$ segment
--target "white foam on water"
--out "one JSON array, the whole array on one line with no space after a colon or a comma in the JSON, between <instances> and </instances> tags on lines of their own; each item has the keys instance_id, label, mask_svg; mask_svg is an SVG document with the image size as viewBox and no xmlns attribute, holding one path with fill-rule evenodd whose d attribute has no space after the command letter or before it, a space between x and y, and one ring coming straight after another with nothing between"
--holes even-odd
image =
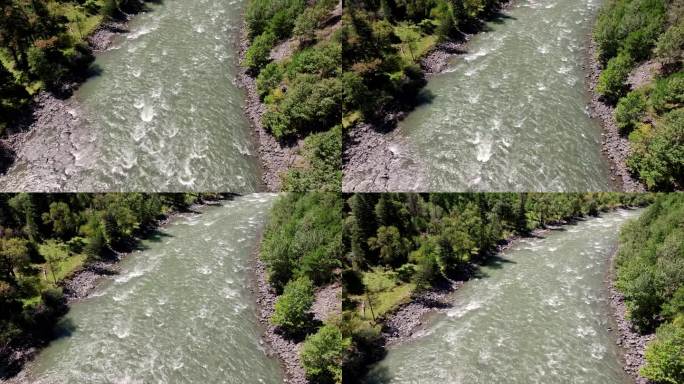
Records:
<instances>
[{"instance_id":1,"label":"white foam on water","mask_svg":"<svg viewBox=\"0 0 684 384\"><path fill-rule=\"evenodd\" d=\"M455 308L447 312L447 316L454 318L460 318L468 313L476 310L482 307L483 303L476 301L472 301L463 306Z\"/></svg>"},{"instance_id":2,"label":"white foam on water","mask_svg":"<svg viewBox=\"0 0 684 384\"><path fill-rule=\"evenodd\" d=\"M142 121L147 122L151 122L153 119L155 115L154 108L150 105L145 105L142 109L140 113L140 117Z\"/></svg>"}]
</instances>

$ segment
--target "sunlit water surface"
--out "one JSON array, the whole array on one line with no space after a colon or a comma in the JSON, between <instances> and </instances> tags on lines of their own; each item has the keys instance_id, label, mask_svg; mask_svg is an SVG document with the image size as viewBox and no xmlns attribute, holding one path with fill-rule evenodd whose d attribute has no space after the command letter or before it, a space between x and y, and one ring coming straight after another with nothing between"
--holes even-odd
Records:
<instances>
[{"instance_id":1,"label":"sunlit water surface","mask_svg":"<svg viewBox=\"0 0 684 384\"><path fill-rule=\"evenodd\" d=\"M37 384L106 383L189 383L271 384L282 383L283 378L278 362L268 357L260 344L260 331L250 290L250 259L273 199L272 195L248 195L217 207L207 208L199 215L176 219L155 238L144 242L145 250L135 252L122 261L120 274L106 279L89 298L75 304L61 324L62 328L71 330L52 343L25 370L26 383Z\"/></svg>"},{"instance_id":2,"label":"sunlit water surface","mask_svg":"<svg viewBox=\"0 0 684 384\"><path fill-rule=\"evenodd\" d=\"M611 325L607 291L605 284L609 258L616 246L620 226L640 212L621 210L549 233L542 238L523 239L502 254L497 261L482 269L483 277L468 282L455 293L453 308L435 318L416 340L390 348L387 357L372 370L367 384L391 383L396 384L550 384L627 384L633 382L624 374L615 337L607 330Z\"/></svg>"},{"instance_id":3,"label":"sunlit water surface","mask_svg":"<svg viewBox=\"0 0 684 384\"><path fill-rule=\"evenodd\" d=\"M498 20L487 24L489 30L474 36L467 46L468 53L454 58L445 73L436 76L429 81L426 92L434 97L431 102L421 105L400 124L402 132L413 146L412 150L420 154L427 173L427 185L420 188L429 191L461 191L468 190L491 191L589 191L615 189L610 180L609 166L600 151L601 126L587 115L588 98L585 92L583 63L588 36L601 0L515 0L512 7Z\"/></svg>"}]
</instances>

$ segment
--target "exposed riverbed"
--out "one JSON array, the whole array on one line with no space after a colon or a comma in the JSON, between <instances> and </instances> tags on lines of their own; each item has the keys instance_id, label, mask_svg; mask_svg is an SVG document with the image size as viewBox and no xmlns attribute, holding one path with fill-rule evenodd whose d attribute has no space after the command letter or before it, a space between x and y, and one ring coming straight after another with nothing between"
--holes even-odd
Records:
<instances>
[{"instance_id":1,"label":"exposed riverbed","mask_svg":"<svg viewBox=\"0 0 684 384\"><path fill-rule=\"evenodd\" d=\"M402 383L434 384L439 383L557 383L626 384L634 382L623 370L622 352L616 345L616 335L608 329L614 329L606 284L608 261L616 246L620 226L629 219L638 216L639 210L621 210L546 233L543 238L522 239L506 250L491 264L482 268L482 276L466 283L453 294L453 307L434 316L425 329L419 332L416 339L390 348L387 357L372 369L367 384Z\"/></svg>"},{"instance_id":2,"label":"exposed riverbed","mask_svg":"<svg viewBox=\"0 0 684 384\"><path fill-rule=\"evenodd\" d=\"M608 190L620 187L612 182L609 162L601 153L601 126L587 115L589 98L586 94L584 60L587 53L588 37L601 0L521 0L515 2L497 20L487 23L486 30L473 36L467 45L468 54L454 56L444 72L431 78L424 92L433 99L421 105L399 124L400 131L411 146L410 151L422 155L427 181L419 190L442 191L459 191L470 190L493 191L513 190L564 191Z\"/></svg>"},{"instance_id":3,"label":"exposed riverbed","mask_svg":"<svg viewBox=\"0 0 684 384\"><path fill-rule=\"evenodd\" d=\"M253 383L274 384L283 382L283 374L278 361L268 356L262 344L253 295L250 291L252 258L262 228L274 197L270 195L248 195L225 203L220 207L203 207L203 214L176 218L154 238L143 242L144 250L133 253L122 261L120 274L103 280L89 298L73 304L70 312L60 323L61 336L40 353L13 382L39 384L93 383L178 383L183 382L249 384Z\"/></svg>"},{"instance_id":4,"label":"exposed riverbed","mask_svg":"<svg viewBox=\"0 0 684 384\"><path fill-rule=\"evenodd\" d=\"M171 191L200 190L250 192L261 188L259 161L251 127L243 111L244 93L236 84L239 30L245 1L202 0L198 1L166 0L157 5L150 5L152 11L135 16L129 23L130 32L116 36L109 50L98 54L93 68L99 73L81 86L63 109L49 106L43 124L28 134L14 164L0 180L3 190L120 190Z\"/></svg>"}]
</instances>

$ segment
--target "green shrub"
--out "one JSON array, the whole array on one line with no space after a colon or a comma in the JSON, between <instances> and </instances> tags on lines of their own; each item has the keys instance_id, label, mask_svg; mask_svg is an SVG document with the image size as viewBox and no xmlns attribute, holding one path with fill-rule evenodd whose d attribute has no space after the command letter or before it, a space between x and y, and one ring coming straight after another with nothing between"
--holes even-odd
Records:
<instances>
[{"instance_id":1,"label":"green shrub","mask_svg":"<svg viewBox=\"0 0 684 384\"><path fill-rule=\"evenodd\" d=\"M312 382L323 384L342 384L342 361L346 351L350 346L352 341L348 338L344 338L340 329L333 325L326 325L319 329L317 333L306 338L302 348L301 355L302 364L305 370L307 378Z\"/></svg>"},{"instance_id":2,"label":"green shrub","mask_svg":"<svg viewBox=\"0 0 684 384\"><path fill-rule=\"evenodd\" d=\"M262 123L278 139L296 134L301 134L326 128L338 124L341 117L341 102L342 88L340 80L335 78L319 79L312 75L300 75L287 91L282 101L278 105L274 105L262 116Z\"/></svg>"},{"instance_id":3,"label":"green shrub","mask_svg":"<svg viewBox=\"0 0 684 384\"><path fill-rule=\"evenodd\" d=\"M632 151L627 161L627 165L636 172L649 188L658 188L669 189L684 182L684 109L680 108L665 115L657 127L637 130L630 135L630 141L632 145Z\"/></svg>"},{"instance_id":4,"label":"green shrub","mask_svg":"<svg viewBox=\"0 0 684 384\"><path fill-rule=\"evenodd\" d=\"M262 100L270 91L278 86L281 82L283 78L283 70L281 66L277 63L272 62L267 65L259 74L256 80L257 91L259 95Z\"/></svg>"},{"instance_id":5,"label":"green shrub","mask_svg":"<svg viewBox=\"0 0 684 384\"><path fill-rule=\"evenodd\" d=\"M272 323L290 333L295 334L304 331L310 324L310 316L309 312L315 300L312 281L307 277L303 276L295 280L288 282L284 289L283 293L277 300L275 306L275 311L271 319Z\"/></svg>"},{"instance_id":6,"label":"green shrub","mask_svg":"<svg viewBox=\"0 0 684 384\"><path fill-rule=\"evenodd\" d=\"M620 97L624 95L626 87L625 83L634 64L632 58L628 55L621 53L617 57L610 59L605 70L603 70L599 78L597 86L597 92L604 96L607 99L612 102L616 102Z\"/></svg>"},{"instance_id":7,"label":"green shrub","mask_svg":"<svg viewBox=\"0 0 684 384\"><path fill-rule=\"evenodd\" d=\"M679 384L684 383L684 327L673 324L663 324L657 331L655 339L648 344L645 353L646 365L639 371L643 376L658 383Z\"/></svg>"},{"instance_id":8,"label":"green shrub","mask_svg":"<svg viewBox=\"0 0 684 384\"><path fill-rule=\"evenodd\" d=\"M628 133L635 128L636 124L640 122L646 112L647 102L646 98L642 92L638 91L629 92L626 97L620 99L615 110L615 117L619 130L624 133Z\"/></svg>"},{"instance_id":9,"label":"green shrub","mask_svg":"<svg viewBox=\"0 0 684 384\"><path fill-rule=\"evenodd\" d=\"M283 189L287 191L293 191L302 192L314 190L323 191L339 191L341 187L342 172L341 168L342 148L342 130L341 125L337 125L332 129L328 131L309 135L304 141L302 153L306 161L305 166L300 166L290 170L283 178Z\"/></svg>"},{"instance_id":10,"label":"green shrub","mask_svg":"<svg viewBox=\"0 0 684 384\"><path fill-rule=\"evenodd\" d=\"M255 73L257 73L270 62L270 53L276 41L275 35L270 32L266 32L256 37L246 52L243 65Z\"/></svg>"},{"instance_id":11,"label":"green shrub","mask_svg":"<svg viewBox=\"0 0 684 384\"><path fill-rule=\"evenodd\" d=\"M684 72L676 73L666 78L662 78L657 80L650 96L650 103L657 112L661 113L678 107L684 105Z\"/></svg>"},{"instance_id":12,"label":"green shrub","mask_svg":"<svg viewBox=\"0 0 684 384\"><path fill-rule=\"evenodd\" d=\"M660 36L656 45L655 52L658 57L667 63L681 62L684 58L684 18L679 23L671 26L665 33Z\"/></svg>"}]
</instances>

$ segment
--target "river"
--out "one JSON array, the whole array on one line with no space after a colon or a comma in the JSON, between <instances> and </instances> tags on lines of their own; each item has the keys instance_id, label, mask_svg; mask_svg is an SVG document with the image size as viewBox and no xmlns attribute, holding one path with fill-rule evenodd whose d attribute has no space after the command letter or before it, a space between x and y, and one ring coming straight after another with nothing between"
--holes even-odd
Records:
<instances>
[{"instance_id":1,"label":"river","mask_svg":"<svg viewBox=\"0 0 684 384\"><path fill-rule=\"evenodd\" d=\"M523 239L501 254L496 261L482 268L482 277L469 281L454 294L454 306L442 314L437 314L415 340L390 348L387 357L370 371L368 384L400 383L423 384L451 383L566 384L628 384L634 382L622 371L621 352L615 344L616 337L607 330L612 324L605 281L607 276L608 260L616 245L620 226L629 219L637 217L639 210L620 210L548 233L541 238Z\"/></svg>"},{"instance_id":2,"label":"river","mask_svg":"<svg viewBox=\"0 0 684 384\"><path fill-rule=\"evenodd\" d=\"M238 70L237 45L245 0L164 0L158 4L148 3L152 11L134 16L129 24L130 32L116 37L111 48L98 54L93 67L99 74L86 81L68 102L68 110L78 122L65 133L60 120L34 133L28 143L34 151L43 152L43 146L56 142L73 142L72 146L62 145L56 154L44 159L37 153L29 153L20 157L1 182L13 190L118 191L217 191L250 192L261 189L259 161L251 127L242 109L245 102L244 92L234 83Z\"/></svg>"},{"instance_id":3,"label":"river","mask_svg":"<svg viewBox=\"0 0 684 384\"><path fill-rule=\"evenodd\" d=\"M202 208L202 215L186 216L175 219L154 238L143 243L146 249L133 253L122 261L120 274L104 280L90 297L74 304L69 313L60 323L63 336L52 342L22 373L26 383L39 384L98 383L184 383L277 384L284 380L278 361L268 357L260 343L261 333L250 288L250 261L261 229L274 199L273 195L249 195L223 203L222 207Z\"/></svg>"},{"instance_id":4,"label":"river","mask_svg":"<svg viewBox=\"0 0 684 384\"><path fill-rule=\"evenodd\" d=\"M488 23L485 31L475 35L467 45L468 54L454 57L445 72L431 78L425 92L434 99L421 105L400 124L400 131L411 145L411 151L421 155L428 179L421 190L434 191L594 191L615 189L611 182L609 164L601 153L601 126L587 115L589 98L585 91L583 66L589 34L601 0L513 0L513 5L497 20Z\"/></svg>"}]
</instances>

